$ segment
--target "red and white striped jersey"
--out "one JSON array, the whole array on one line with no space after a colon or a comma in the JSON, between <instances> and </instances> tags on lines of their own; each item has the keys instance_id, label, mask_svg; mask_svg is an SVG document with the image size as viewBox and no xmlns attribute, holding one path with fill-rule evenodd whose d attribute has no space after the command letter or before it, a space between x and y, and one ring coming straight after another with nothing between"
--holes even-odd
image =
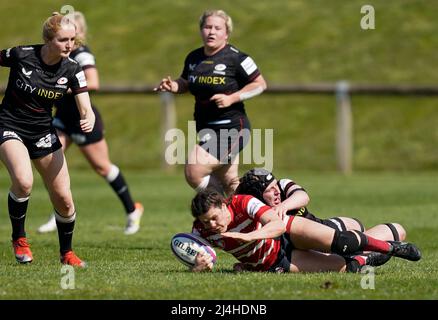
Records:
<instances>
[{"instance_id":1,"label":"red and white striped jersey","mask_svg":"<svg viewBox=\"0 0 438 320\"><path fill-rule=\"evenodd\" d=\"M249 242L244 242L230 238L205 230L202 223L197 218L193 224L193 228L192 232L202 237L214 246L218 247L231 254L242 263L246 265L247 269L257 271L266 271L276 260L281 245L279 239L270 239L256 240ZM229 200L228 208L231 214L231 221L228 227L227 231L234 232L248 233L261 228L260 217L271 208L253 196L247 195L234 195Z\"/></svg>"}]
</instances>

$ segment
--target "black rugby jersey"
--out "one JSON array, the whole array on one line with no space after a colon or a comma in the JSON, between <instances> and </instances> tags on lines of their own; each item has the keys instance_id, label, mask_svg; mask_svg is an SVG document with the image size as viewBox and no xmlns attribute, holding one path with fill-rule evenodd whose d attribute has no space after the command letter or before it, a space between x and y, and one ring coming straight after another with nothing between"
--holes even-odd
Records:
<instances>
[{"instance_id":1,"label":"black rugby jersey","mask_svg":"<svg viewBox=\"0 0 438 320\"><path fill-rule=\"evenodd\" d=\"M239 90L259 76L260 72L251 57L230 45L227 45L221 50L213 56L205 56L203 47L197 49L188 54L185 60L184 67L181 77L189 82L189 91L195 96L195 111L194 116L196 121L207 125L211 122L228 119L234 120L245 114L244 104L239 102L225 108L218 108L214 102L208 101L212 96L219 93L224 94L231 94Z\"/></svg>"},{"instance_id":2,"label":"black rugby jersey","mask_svg":"<svg viewBox=\"0 0 438 320\"><path fill-rule=\"evenodd\" d=\"M27 134L31 134L46 131L51 128L52 114L52 107L54 102L62 98L70 87L74 94L88 91L84 73L78 63L70 58L64 58L58 63L54 65L46 65L41 58L41 49L43 45L19 46L0 51L0 65L10 67L10 73L7 88L0 109L0 126L1 126Z\"/></svg>"},{"instance_id":3,"label":"black rugby jersey","mask_svg":"<svg viewBox=\"0 0 438 320\"><path fill-rule=\"evenodd\" d=\"M73 94L67 94L61 99L55 101L56 111L55 116L63 119L64 124L68 126L72 125L80 128L79 119L80 121L80 114L77 108L75 99ZM87 46L82 46L70 52L70 58L75 60L83 70L90 68L95 68L96 63L95 58Z\"/></svg>"},{"instance_id":4,"label":"black rugby jersey","mask_svg":"<svg viewBox=\"0 0 438 320\"><path fill-rule=\"evenodd\" d=\"M282 203L284 201L289 197L287 196L292 186L293 186L297 184L293 181L289 179L281 179L279 180L278 180L277 184L280 190L280 197ZM305 217L313 216L308 210L306 207L301 207L301 208L290 210L286 213L289 215L297 215Z\"/></svg>"}]
</instances>

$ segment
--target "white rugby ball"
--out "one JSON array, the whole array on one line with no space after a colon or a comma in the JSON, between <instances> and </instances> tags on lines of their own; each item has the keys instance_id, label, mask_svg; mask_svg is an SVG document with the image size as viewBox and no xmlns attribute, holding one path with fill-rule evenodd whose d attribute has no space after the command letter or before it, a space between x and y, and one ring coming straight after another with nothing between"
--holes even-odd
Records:
<instances>
[{"instance_id":1,"label":"white rugby ball","mask_svg":"<svg viewBox=\"0 0 438 320\"><path fill-rule=\"evenodd\" d=\"M196 255L200 252L202 252L211 256L213 265L216 261L216 253L215 251L206 240L194 234L190 233L179 233L172 237L171 243L171 247L172 251L179 261L184 264L192 268L195 264Z\"/></svg>"}]
</instances>

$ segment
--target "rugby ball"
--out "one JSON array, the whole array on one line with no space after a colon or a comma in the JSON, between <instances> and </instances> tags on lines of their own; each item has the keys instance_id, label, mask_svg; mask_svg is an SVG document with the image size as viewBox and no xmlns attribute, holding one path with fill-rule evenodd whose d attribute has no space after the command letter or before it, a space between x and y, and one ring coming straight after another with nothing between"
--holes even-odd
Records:
<instances>
[{"instance_id":1,"label":"rugby ball","mask_svg":"<svg viewBox=\"0 0 438 320\"><path fill-rule=\"evenodd\" d=\"M206 240L194 234L190 233L177 233L171 240L171 249L173 253L180 262L187 266L192 267L196 264L195 263L196 255L200 252L206 253L212 257L212 263L214 264L216 261L216 253L215 251Z\"/></svg>"}]
</instances>

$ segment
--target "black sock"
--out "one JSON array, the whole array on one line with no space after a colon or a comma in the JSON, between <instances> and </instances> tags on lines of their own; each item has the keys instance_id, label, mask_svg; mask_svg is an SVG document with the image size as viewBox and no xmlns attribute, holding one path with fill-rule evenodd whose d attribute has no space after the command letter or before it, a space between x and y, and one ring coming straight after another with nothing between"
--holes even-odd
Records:
<instances>
[{"instance_id":1,"label":"black sock","mask_svg":"<svg viewBox=\"0 0 438 320\"><path fill-rule=\"evenodd\" d=\"M107 176L107 180L116 194L117 194L123 205L127 214L131 213L135 210L135 206L129 191L129 189L123 176L119 169L115 166L113 165L114 169L110 169L114 172L118 172L117 173L116 177L112 179L108 177Z\"/></svg>"},{"instance_id":2,"label":"black sock","mask_svg":"<svg viewBox=\"0 0 438 320\"><path fill-rule=\"evenodd\" d=\"M55 210L55 215L58 233L60 248L61 256L67 252L72 250L72 240L75 222L76 212L70 217L67 218L63 217Z\"/></svg>"},{"instance_id":3,"label":"black sock","mask_svg":"<svg viewBox=\"0 0 438 320\"><path fill-rule=\"evenodd\" d=\"M18 198L13 194L9 191L8 200L8 206L9 214L12 226L12 240L16 240L21 237L26 237L25 226L26 211L27 211L29 197L23 198Z\"/></svg>"}]
</instances>

